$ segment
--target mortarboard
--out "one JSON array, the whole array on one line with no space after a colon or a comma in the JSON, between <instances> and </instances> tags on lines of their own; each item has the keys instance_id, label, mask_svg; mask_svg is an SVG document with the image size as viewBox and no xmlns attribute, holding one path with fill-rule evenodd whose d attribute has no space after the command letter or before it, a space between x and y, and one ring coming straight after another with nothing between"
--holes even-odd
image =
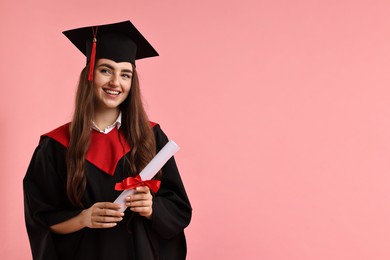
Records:
<instances>
[{"instance_id":1,"label":"mortarboard","mask_svg":"<svg viewBox=\"0 0 390 260\"><path fill-rule=\"evenodd\" d=\"M95 61L96 59L103 58L110 59L116 62L129 62L135 65L135 60L149 57L158 56L158 53L129 20L122 22L102 25L90 26L64 31L63 34L87 57L87 63L90 63L90 68L88 76L88 80L92 80Z\"/></svg>"}]
</instances>

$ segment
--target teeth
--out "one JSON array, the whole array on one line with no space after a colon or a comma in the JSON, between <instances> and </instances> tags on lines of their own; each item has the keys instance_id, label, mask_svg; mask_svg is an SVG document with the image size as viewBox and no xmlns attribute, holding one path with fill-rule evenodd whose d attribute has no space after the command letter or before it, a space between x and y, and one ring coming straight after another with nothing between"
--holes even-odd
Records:
<instances>
[{"instance_id":1,"label":"teeth","mask_svg":"<svg viewBox=\"0 0 390 260\"><path fill-rule=\"evenodd\" d=\"M112 90L104 89L105 92L109 94L115 95L119 95L119 93L121 92Z\"/></svg>"}]
</instances>

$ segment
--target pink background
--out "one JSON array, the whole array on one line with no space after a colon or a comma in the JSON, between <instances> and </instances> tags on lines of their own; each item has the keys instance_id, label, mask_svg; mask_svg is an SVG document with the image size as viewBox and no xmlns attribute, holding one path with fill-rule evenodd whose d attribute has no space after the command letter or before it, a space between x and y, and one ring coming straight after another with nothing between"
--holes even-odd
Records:
<instances>
[{"instance_id":1,"label":"pink background","mask_svg":"<svg viewBox=\"0 0 390 260\"><path fill-rule=\"evenodd\" d=\"M0 48L1 88L0 103L1 209L0 259L31 259L23 214L22 179L40 135L70 120L76 81L86 59L62 36L61 31L80 26L114 22L131 19L156 48L162 57L137 62L143 93L151 119L160 123L169 136L180 144L182 149L177 156L179 167L194 209L192 223L186 231L188 243L188 259L221 259L314 260L365 259L390 260L390 166L389 162L390 144L390 2L367 0L290 1L284 0L200 1L99 1L0 0Z\"/></svg>"}]
</instances>

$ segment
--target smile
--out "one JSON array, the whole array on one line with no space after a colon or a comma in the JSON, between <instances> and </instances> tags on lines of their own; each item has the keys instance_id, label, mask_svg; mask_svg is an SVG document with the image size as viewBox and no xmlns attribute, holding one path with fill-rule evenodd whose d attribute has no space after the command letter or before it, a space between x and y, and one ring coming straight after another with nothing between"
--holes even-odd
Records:
<instances>
[{"instance_id":1,"label":"smile","mask_svg":"<svg viewBox=\"0 0 390 260\"><path fill-rule=\"evenodd\" d=\"M118 95L121 93L118 91L108 89L104 89L102 90L108 94L113 95Z\"/></svg>"}]
</instances>

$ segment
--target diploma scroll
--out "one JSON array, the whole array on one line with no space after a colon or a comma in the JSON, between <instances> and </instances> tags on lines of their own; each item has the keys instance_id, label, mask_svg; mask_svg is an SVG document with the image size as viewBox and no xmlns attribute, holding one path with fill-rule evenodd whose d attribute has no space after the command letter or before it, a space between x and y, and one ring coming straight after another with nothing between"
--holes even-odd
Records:
<instances>
[{"instance_id":1,"label":"diploma scroll","mask_svg":"<svg viewBox=\"0 0 390 260\"><path fill-rule=\"evenodd\" d=\"M165 164L180 148L174 141L169 141L156 155L145 167L139 174L142 180L148 180L152 179ZM125 199L126 197L131 195L134 193L134 189L129 189L123 191L117 198L114 202L121 205L120 212L124 212L126 210Z\"/></svg>"}]
</instances>

